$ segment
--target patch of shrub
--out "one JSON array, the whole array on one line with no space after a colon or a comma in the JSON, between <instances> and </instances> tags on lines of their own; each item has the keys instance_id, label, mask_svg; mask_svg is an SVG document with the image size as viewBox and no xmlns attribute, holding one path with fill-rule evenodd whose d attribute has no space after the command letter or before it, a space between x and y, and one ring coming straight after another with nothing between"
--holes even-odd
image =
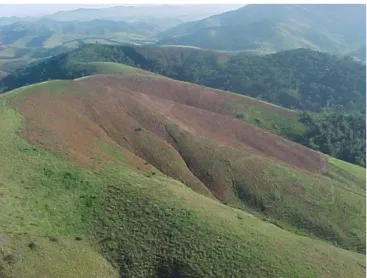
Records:
<instances>
[{"instance_id":1,"label":"patch of shrub","mask_svg":"<svg viewBox=\"0 0 367 278\"><path fill-rule=\"evenodd\" d=\"M37 247L36 242L35 241L31 241L28 245L28 247L32 250L36 249Z\"/></svg>"}]
</instances>

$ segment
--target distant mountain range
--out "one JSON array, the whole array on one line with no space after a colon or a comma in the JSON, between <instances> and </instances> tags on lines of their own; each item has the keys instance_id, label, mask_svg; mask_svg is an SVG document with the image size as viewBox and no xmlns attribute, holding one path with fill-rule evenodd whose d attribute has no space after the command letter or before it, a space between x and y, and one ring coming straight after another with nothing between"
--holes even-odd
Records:
<instances>
[{"instance_id":1,"label":"distant mountain range","mask_svg":"<svg viewBox=\"0 0 367 278\"><path fill-rule=\"evenodd\" d=\"M183 22L192 20L201 19L211 15L238 8L241 5L195 5L186 5L182 6L170 5L158 5L154 6L119 6L102 9L78 9L70 11L63 11L41 17L0 17L0 43L11 48L4 52L0 53L0 59L20 58L19 52L29 51L22 48L48 48L60 46L72 48L77 47L84 43L97 42L107 44L134 43L139 44L156 42L155 35L160 32L166 30Z\"/></svg>"},{"instance_id":2,"label":"distant mountain range","mask_svg":"<svg viewBox=\"0 0 367 278\"><path fill-rule=\"evenodd\" d=\"M119 6L102 9L78 9L71 11L62 11L45 17L48 18L61 21L79 20L82 21L87 21L95 19L109 19L131 21L142 20L148 18L154 18L158 19L165 18L175 18L182 21L196 20L199 19L216 14L231 10L234 10L244 5L239 5L231 4L227 5L223 4L217 5L165 5L143 6Z\"/></svg>"},{"instance_id":3,"label":"distant mountain range","mask_svg":"<svg viewBox=\"0 0 367 278\"><path fill-rule=\"evenodd\" d=\"M136 44L155 43L159 45L183 45L215 50L254 52L260 54L266 54L290 49L305 48L341 55L350 55L364 61L363 52L366 37L365 32L366 11L363 5L266 5L247 5L237 9L240 5L191 5L181 6L163 5L159 6L123 7L119 6L103 9L79 9L71 11L64 11L38 18L29 17L24 19L15 17L0 18L0 43L17 48L40 47L53 47L62 45L68 47L77 47L84 43L98 42L108 44L132 43Z\"/></svg>"},{"instance_id":4,"label":"distant mountain range","mask_svg":"<svg viewBox=\"0 0 367 278\"><path fill-rule=\"evenodd\" d=\"M0 43L7 45L11 45L21 47L51 47L70 42L74 39L80 39L89 38L97 40L100 38L109 38L117 43L121 42L121 37L123 34L151 36L157 29L156 25L143 22L128 23L123 21L117 21L98 19L83 22L77 21L70 21L64 22L48 19L43 19L36 21L22 21L0 27Z\"/></svg>"},{"instance_id":5,"label":"distant mountain range","mask_svg":"<svg viewBox=\"0 0 367 278\"><path fill-rule=\"evenodd\" d=\"M248 5L233 11L227 12L196 21L184 23L159 34L160 44L187 45L210 49L227 50L261 50L267 52L273 52L290 49L304 47L332 53L347 53L361 47L365 42L365 34L366 10L364 5Z\"/></svg>"},{"instance_id":6,"label":"distant mountain range","mask_svg":"<svg viewBox=\"0 0 367 278\"><path fill-rule=\"evenodd\" d=\"M0 26L7 25L21 21L36 21L42 19L48 19L60 21L91 21L96 19L100 19L120 21L133 22L140 21L149 22L153 20L155 25L159 26L161 30L169 28L181 23L188 21L201 19L209 16L231 10L234 10L242 6L233 4L225 5L222 4L218 5L165 5L143 6L119 6L100 9L87 9L83 8L69 11L62 11L41 17L27 17L23 18L19 17L0 17Z\"/></svg>"}]
</instances>

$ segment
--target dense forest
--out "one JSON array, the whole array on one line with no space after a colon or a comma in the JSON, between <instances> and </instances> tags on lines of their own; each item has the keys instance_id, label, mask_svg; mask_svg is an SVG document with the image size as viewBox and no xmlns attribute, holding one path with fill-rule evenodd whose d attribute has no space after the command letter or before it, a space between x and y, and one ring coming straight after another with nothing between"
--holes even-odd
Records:
<instances>
[{"instance_id":1,"label":"dense forest","mask_svg":"<svg viewBox=\"0 0 367 278\"><path fill-rule=\"evenodd\" d=\"M314 111L319 111L323 108L341 105L348 110L364 110L366 97L365 90L365 81L366 77L365 66L348 57L342 58L315 51L304 49L290 50L264 56L258 56L241 54L231 55L223 55L218 52L180 48L118 46L93 44L95 45L86 45L76 50L53 57L47 60L16 71L11 74L0 83L3 91L10 90L25 85L56 78L63 79L73 78L92 73L84 63L94 61L105 61L122 63L165 75L172 78L230 91L258 98L287 108Z\"/></svg>"},{"instance_id":2,"label":"dense forest","mask_svg":"<svg viewBox=\"0 0 367 278\"><path fill-rule=\"evenodd\" d=\"M340 159L346 161L365 167L366 163L366 157L365 153L366 149L366 117L365 113L354 113L348 114L341 110L336 109L332 110L327 109L319 113L314 113L304 112L300 120L307 128L305 133L299 138L294 140L308 147Z\"/></svg>"},{"instance_id":3,"label":"dense forest","mask_svg":"<svg viewBox=\"0 0 367 278\"><path fill-rule=\"evenodd\" d=\"M73 51L56 56L15 71L4 78L0 81L0 87L3 92L25 85L53 79L71 79L95 73L95 68L88 63L105 61L121 63L147 70L179 80L186 81L211 87L226 90L260 99L288 108L317 113L304 114L302 120L308 131L300 138L288 138L312 148L356 164L365 166L365 151L362 141L366 123L360 123L365 114L366 92L365 85L366 75L365 66L348 57L340 58L325 53L304 49L290 50L263 56L225 53L188 48L120 46L94 44L90 44ZM339 111L334 113L335 108ZM346 145L347 140L350 144Z\"/></svg>"}]
</instances>

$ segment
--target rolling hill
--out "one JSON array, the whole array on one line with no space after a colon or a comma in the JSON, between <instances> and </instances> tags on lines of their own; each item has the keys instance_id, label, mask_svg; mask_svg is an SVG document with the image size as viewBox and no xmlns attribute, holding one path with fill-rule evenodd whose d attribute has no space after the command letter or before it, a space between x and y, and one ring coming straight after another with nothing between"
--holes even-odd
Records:
<instances>
[{"instance_id":1,"label":"rolling hill","mask_svg":"<svg viewBox=\"0 0 367 278\"><path fill-rule=\"evenodd\" d=\"M182 47L151 47L111 46L94 44L85 46L74 51L62 54L13 72L0 81L0 88L5 91L29 84L55 79L71 79L98 73L109 73L111 69L100 61L120 63L152 71L175 79L187 81L254 97L287 107L318 112L314 115L299 113L297 119L285 117L266 112L255 110L250 113L247 107L233 104L231 108L237 118L314 149L349 162L365 166L365 67L351 58L343 58L305 49L292 50L264 56L255 56ZM98 66L93 61L97 62Z\"/></svg>"},{"instance_id":2,"label":"rolling hill","mask_svg":"<svg viewBox=\"0 0 367 278\"><path fill-rule=\"evenodd\" d=\"M49 81L20 88L0 96L0 145L1 153L0 184L1 208L0 223L0 273L4 276L22 276L26 273L31 277L49 276L72 277L331 277L362 277L365 273L365 169L326 156L272 134L233 117L230 104L239 104L289 116L297 116L294 112L249 98L175 80L127 67L122 73L82 77L78 79Z\"/></svg>"},{"instance_id":3,"label":"rolling hill","mask_svg":"<svg viewBox=\"0 0 367 278\"><path fill-rule=\"evenodd\" d=\"M366 13L364 5L308 5L254 4L245 6L234 11L230 11L200 20L181 24L159 34L160 44L179 45L190 45L208 49L229 50L259 50L269 52L277 52L283 50L298 48L308 48L320 51L335 53L347 53L354 50L365 42L365 31Z\"/></svg>"}]
</instances>

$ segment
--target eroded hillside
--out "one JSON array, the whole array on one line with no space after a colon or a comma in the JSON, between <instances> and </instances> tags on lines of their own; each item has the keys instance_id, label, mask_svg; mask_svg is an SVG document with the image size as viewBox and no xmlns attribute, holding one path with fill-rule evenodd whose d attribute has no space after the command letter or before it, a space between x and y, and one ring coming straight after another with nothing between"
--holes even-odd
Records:
<instances>
[{"instance_id":1,"label":"eroded hillside","mask_svg":"<svg viewBox=\"0 0 367 278\"><path fill-rule=\"evenodd\" d=\"M290 111L238 96L149 74L126 73L118 75L98 75L71 81L52 81L27 88L28 94L14 98L11 103L26 119L26 124L20 134L25 139L36 146L55 152L68 155L69 159L88 167L97 167L106 160L115 160L120 148L127 151L127 165L136 171L146 172L150 164L167 176L179 180L195 191L218 200L223 203L253 213L291 231L316 236L348 249L364 252L364 236L365 199L364 180L344 172L333 164L329 164L326 156L232 117L227 104L259 105L263 108L292 115ZM147 175L157 175L158 171L150 170Z\"/></svg>"}]
</instances>

